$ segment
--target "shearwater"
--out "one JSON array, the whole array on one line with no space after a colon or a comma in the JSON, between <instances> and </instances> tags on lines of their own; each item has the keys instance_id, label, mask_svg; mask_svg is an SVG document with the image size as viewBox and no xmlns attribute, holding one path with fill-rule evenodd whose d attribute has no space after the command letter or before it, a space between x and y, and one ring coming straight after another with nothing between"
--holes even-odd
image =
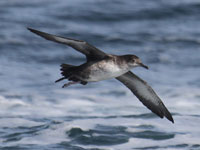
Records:
<instances>
[{"instance_id":1,"label":"shearwater","mask_svg":"<svg viewBox=\"0 0 200 150\"><path fill-rule=\"evenodd\" d=\"M174 121L172 116L161 100L154 91L145 81L141 79L129 70L135 67L140 66L148 69L148 67L142 63L138 56L132 55L122 55L120 56L108 54L100 50L84 41L72 39L54 35L39 31L34 29L27 28L32 32L48 40L67 45L82 53L86 56L87 61L81 65L77 66L66 64L61 64L61 73L63 77L55 81L55 83L65 79L69 79L67 80L71 81L63 85L63 88L68 86L72 84L76 84L79 83L85 85L89 82L94 82L108 79L115 78L121 82L132 91L139 100L148 108L154 113L158 115L159 117L163 118L164 116L174 124Z\"/></svg>"}]
</instances>

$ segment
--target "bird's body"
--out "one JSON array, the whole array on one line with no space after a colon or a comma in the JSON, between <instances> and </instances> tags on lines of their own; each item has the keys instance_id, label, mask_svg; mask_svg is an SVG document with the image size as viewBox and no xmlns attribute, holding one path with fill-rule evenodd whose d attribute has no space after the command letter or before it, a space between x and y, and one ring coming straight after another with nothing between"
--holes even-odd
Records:
<instances>
[{"instance_id":1,"label":"bird's body","mask_svg":"<svg viewBox=\"0 0 200 150\"><path fill-rule=\"evenodd\" d=\"M82 65L75 67L75 76L81 80L87 82L94 82L98 81L105 80L117 77L129 71L131 68L126 62L125 60L121 60L121 58L120 56L110 55L108 57L102 60L95 61L91 61L87 62Z\"/></svg>"},{"instance_id":2,"label":"bird's body","mask_svg":"<svg viewBox=\"0 0 200 150\"><path fill-rule=\"evenodd\" d=\"M63 87L70 86L68 85L79 83L84 85L90 82L95 82L108 79L115 78L122 83L131 90L142 103L153 112L163 119L164 115L166 118L174 123L174 121L170 113L165 106L161 100L154 91L148 84L133 73L130 70L135 67L140 66L148 69L148 67L144 65L138 57L134 55L122 55L120 56L107 54L93 46L84 41L61 37L36 30L29 28L28 29L32 32L48 40L67 45L82 53L86 56L87 61L81 65L77 66L66 64L61 64L61 73L63 77L57 80L56 83L67 78L70 82L63 85Z\"/></svg>"}]
</instances>

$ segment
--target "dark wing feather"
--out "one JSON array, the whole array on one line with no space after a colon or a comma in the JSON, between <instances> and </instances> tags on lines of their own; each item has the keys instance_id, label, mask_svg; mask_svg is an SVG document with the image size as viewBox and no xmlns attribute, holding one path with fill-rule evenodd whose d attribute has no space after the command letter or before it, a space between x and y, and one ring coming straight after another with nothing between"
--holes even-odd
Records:
<instances>
[{"instance_id":1,"label":"dark wing feather","mask_svg":"<svg viewBox=\"0 0 200 150\"><path fill-rule=\"evenodd\" d=\"M89 60L96 60L105 58L107 55L107 54L101 51L95 47L91 45L84 41L72 39L71 38L67 38L63 37L50 34L36 30L35 29L27 28L27 29L36 34L48 40L63 44L67 45L75 49L85 55L86 55L88 61Z\"/></svg>"},{"instance_id":2,"label":"dark wing feather","mask_svg":"<svg viewBox=\"0 0 200 150\"><path fill-rule=\"evenodd\" d=\"M121 82L130 89L143 104L153 112L159 116L159 117L163 118L164 116L173 123L174 123L172 116L165 106L161 100L150 86L144 81L130 71L129 72L116 78L118 80Z\"/></svg>"}]
</instances>

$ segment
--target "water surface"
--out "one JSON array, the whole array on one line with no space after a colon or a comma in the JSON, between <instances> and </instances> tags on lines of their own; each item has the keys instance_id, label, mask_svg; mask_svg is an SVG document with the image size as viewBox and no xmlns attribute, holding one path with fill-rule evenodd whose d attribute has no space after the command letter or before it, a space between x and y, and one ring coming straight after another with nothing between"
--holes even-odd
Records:
<instances>
[{"instance_id":1,"label":"water surface","mask_svg":"<svg viewBox=\"0 0 200 150\"><path fill-rule=\"evenodd\" d=\"M0 0L0 7L0 95L0 149L5 150L32 150L36 149L47 150L59 149L84 150L125 150L136 149L143 150L158 149L177 150L200 149L200 47L200 2L196 0L170 0L166 1L158 0L112 1L101 0L97 1L87 0L67 0L42 0L29 1L25 0ZM85 57L71 48L45 40L29 32L25 27L30 27L55 34L85 40L108 53L115 54L134 54L140 57L144 63L148 65L151 69L135 68L134 72L149 83L161 98L174 117L175 125L165 119L161 119L147 110L129 90L116 80L110 80L89 84L85 86L75 85L64 89L60 88L64 82L55 84L54 81L60 77L59 70L59 64L64 63L79 65L85 61Z\"/></svg>"}]
</instances>

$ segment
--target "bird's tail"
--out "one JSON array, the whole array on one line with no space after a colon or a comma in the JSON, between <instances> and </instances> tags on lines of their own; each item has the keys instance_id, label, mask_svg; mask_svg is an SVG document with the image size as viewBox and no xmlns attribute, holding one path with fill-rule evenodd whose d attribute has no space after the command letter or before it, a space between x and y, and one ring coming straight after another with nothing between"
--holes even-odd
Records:
<instances>
[{"instance_id":1,"label":"bird's tail","mask_svg":"<svg viewBox=\"0 0 200 150\"><path fill-rule=\"evenodd\" d=\"M62 73L63 77L55 81L56 82L58 82L62 80L66 79L72 74L72 70L74 69L71 69L75 67L75 66L67 64L61 64L61 70L60 68L61 72L61 75Z\"/></svg>"}]
</instances>

